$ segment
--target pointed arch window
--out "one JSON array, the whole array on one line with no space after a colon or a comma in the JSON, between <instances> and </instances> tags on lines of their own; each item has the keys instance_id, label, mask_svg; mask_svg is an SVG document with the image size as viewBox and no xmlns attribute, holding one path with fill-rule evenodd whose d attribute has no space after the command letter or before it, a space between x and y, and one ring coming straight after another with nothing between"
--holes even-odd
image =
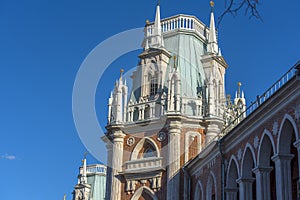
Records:
<instances>
[{"instance_id":1,"label":"pointed arch window","mask_svg":"<svg viewBox=\"0 0 300 200\"><path fill-rule=\"evenodd\" d=\"M142 149L141 150L139 154L140 154L140 158L144 158L157 157L157 154L156 149L152 143L148 141L145 141L145 142Z\"/></svg>"}]
</instances>

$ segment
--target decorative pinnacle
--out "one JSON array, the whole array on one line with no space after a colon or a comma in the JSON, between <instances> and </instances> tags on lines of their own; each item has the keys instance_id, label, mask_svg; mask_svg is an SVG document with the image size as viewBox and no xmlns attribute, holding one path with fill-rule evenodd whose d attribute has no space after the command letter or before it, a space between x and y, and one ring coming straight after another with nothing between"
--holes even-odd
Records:
<instances>
[{"instance_id":1,"label":"decorative pinnacle","mask_svg":"<svg viewBox=\"0 0 300 200\"><path fill-rule=\"evenodd\" d=\"M211 0L210 2L210 6L213 8L215 4L214 1Z\"/></svg>"},{"instance_id":2,"label":"decorative pinnacle","mask_svg":"<svg viewBox=\"0 0 300 200\"><path fill-rule=\"evenodd\" d=\"M150 22L147 18L146 23L147 26L148 24L149 26Z\"/></svg>"},{"instance_id":3,"label":"decorative pinnacle","mask_svg":"<svg viewBox=\"0 0 300 200\"><path fill-rule=\"evenodd\" d=\"M173 56L174 60L174 68L176 69L177 68L176 63L177 56L175 55Z\"/></svg>"}]
</instances>

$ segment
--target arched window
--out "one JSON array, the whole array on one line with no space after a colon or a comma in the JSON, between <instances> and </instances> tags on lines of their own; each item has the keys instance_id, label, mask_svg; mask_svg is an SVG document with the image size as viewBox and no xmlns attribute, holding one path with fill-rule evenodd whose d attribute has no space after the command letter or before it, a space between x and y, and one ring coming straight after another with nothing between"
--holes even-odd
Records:
<instances>
[{"instance_id":1,"label":"arched window","mask_svg":"<svg viewBox=\"0 0 300 200\"><path fill-rule=\"evenodd\" d=\"M144 158L156 157L156 152L155 147L149 142L147 140L144 144L144 146L141 153L141 157Z\"/></svg>"},{"instance_id":2,"label":"arched window","mask_svg":"<svg viewBox=\"0 0 300 200\"><path fill-rule=\"evenodd\" d=\"M146 137L142 139L141 139L137 144L134 149L131 155L131 156L130 160L134 160L146 158L153 157L160 157L160 153L158 147L155 142L150 138Z\"/></svg>"},{"instance_id":3,"label":"arched window","mask_svg":"<svg viewBox=\"0 0 300 200\"><path fill-rule=\"evenodd\" d=\"M150 75L150 96L153 96L157 94L158 90L158 79L156 74L152 75Z\"/></svg>"}]
</instances>

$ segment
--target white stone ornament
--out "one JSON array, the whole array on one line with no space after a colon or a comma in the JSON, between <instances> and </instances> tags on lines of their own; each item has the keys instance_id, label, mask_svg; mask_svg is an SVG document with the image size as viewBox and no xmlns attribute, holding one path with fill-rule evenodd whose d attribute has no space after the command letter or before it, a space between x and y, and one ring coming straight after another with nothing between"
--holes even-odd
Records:
<instances>
[{"instance_id":1,"label":"white stone ornament","mask_svg":"<svg viewBox=\"0 0 300 200\"><path fill-rule=\"evenodd\" d=\"M161 142L165 140L166 138L166 133L162 132L159 132L157 135L157 140Z\"/></svg>"},{"instance_id":2,"label":"white stone ornament","mask_svg":"<svg viewBox=\"0 0 300 200\"><path fill-rule=\"evenodd\" d=\"M239 149L237 155L238 160L240 161L242 157L242 151L243 150Z\"/></svg>"},{"instance_id":3,"label":"white stone ornament","mask_svg":"<svg viewBox=\"0 0 300 200\"><path fill-rule=\"evenodd\" d=\"M274 136L275 136L279 133L278 132L279 125L277 121L276 120L273 124L273 126L272 131Z\"/></svg>"},{"instance_id":4,"label":"white stone ornament","mask_svg":"<svg viewBox=\"0 0 300 200\"><path fill-rule=\"evenodd\" d=\"M135 138L134 137L130 137L126 140L128 141L126 142L128 146L132 146L135 142Z\"/></svg>"},{"instance_id":5,"label":"white stone ornament","mask_svg":"<svg viewBox=\"0 0 300 200\"><path fill-rule=\"evenodd\" d=\"M254 139L254 148L257 149L259 144L259 137L257 135Z\"/></svg>"},{"instance_id":6,"label":"white stone ornament","mask_svg":"<svg viewBox=\"0 0 300 200\"><path fill-rule=\"evenodd\" d=\"M296 120L299 120L300 118L300 105L298 105L297 107L296 105L294 112L295 112L295 116Z\"/></svg>"}]
</instances>

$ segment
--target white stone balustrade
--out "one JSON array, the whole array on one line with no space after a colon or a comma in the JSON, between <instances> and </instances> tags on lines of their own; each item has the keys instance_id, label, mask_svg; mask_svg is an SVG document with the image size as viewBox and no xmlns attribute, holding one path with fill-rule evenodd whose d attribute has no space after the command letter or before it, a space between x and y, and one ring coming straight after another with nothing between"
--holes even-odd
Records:
<instances>
[{"instance_id":1,"label":"white stone balustrade","mask_svg":"<svg viewBox=\"0 0 300 200\"><path fill-rule=\"evenodd\" d=\"M207 39L208 37L209 29L200 21L193 16L185 15L178 15L165 19L161 21L161 27L162 33L166 33L177 30L188 30L194 32L203 39ZM151 23L147 25L146 26L145 36L148 37L152 36L154 32L154 25L155 24Z\"/></svg>"},{"instance_id":2,"label":"white stone balustrade","mask_svg":"<svg viewBox=\"0 0 300 200\"><path fill-rule=\"evenodd\" d=\"M125 162L125 172L128 172L133 171L131 172L140 171L145 171L156 168L161 168L162 166L162 158L160 157L149 157L151 158L147 158L141 159L133 160Z\"/></svg>"}]
</instances>

